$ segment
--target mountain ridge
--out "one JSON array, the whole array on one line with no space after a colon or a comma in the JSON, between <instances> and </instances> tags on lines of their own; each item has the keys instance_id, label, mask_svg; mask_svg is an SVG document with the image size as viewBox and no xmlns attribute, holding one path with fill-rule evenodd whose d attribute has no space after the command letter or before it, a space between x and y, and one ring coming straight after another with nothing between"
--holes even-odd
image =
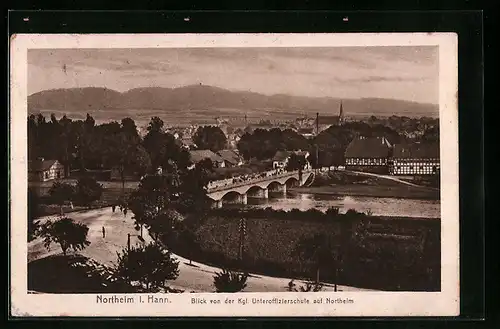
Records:
<instances>
[{"instance_id":1,"label":"mountain ridge","mask_svg":"<svg viewBox=\"0 0 500 329\"><path fill-rule=\"evenodd\" d=\"M266 95L249 91L235 91L207 85L189 85L177 88L157 87L140 87L121 92L103 87L61 88L42 91L28 95L28 112L32 113L51 110L71 114L79 114L89 112L111 112L123 110L160 111L170 112L174 111L196 112L199 117L205 115L211 118L222 113L229 112L234 114L244 110L251 116L261 116L263 111L269 115L287 116L301 114L308 112L337 115L341 101L346 115L372 115L427 116L437 117L438 113L438 105L383 98L360 98L356 99L348 98L293 96L284 94Z\"/></svg>"}]
</instances>

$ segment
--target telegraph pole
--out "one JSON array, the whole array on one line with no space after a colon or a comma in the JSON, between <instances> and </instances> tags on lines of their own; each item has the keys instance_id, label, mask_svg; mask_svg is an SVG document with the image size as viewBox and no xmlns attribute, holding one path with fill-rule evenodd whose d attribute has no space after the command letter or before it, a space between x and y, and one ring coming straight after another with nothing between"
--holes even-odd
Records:
<instances>
[{"instance_id":1,"label":"telegraph pole","mask_svg":"<svg viewBox=\"0 0 500 329\"><path fill-rule=\"evenodd\" d=\"M239 250L239 254L240 266L244 265L243 264L244 245L246 233L246 218L242 218L240 219L239 228L240 233Z\"/></svg>"}]
</instances>

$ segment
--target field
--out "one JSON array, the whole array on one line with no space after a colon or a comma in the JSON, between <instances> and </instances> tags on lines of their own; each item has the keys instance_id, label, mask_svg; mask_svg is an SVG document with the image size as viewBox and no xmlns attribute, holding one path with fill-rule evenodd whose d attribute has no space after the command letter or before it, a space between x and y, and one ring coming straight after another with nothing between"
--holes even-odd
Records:
<instances>
[{"instance_id":1,"label":"field","mask_svg":"<svg viewBox=\"0 0 500 329\"><path fill-rule=\"evenodd\" d=\"M310 261L298 259L293 252L298 241L304 237L326 232L341 245L343 263L340 267L338 278L336 283L364 288L397 291L440 291L440 220L418 220L400 218L390 219L374 217L366 217L362 231L366 237L362 243L354 238L359 232L350 228L357 225L357 220L344 219L327 221L323 220L307 220L294 218L293 214L287 214L285 219L280 215L254 216L251 211L241 216L227 215L211 216L205 220L196 233L201 250L193 255L193 259L202 262L228 266L266 275L311 278L315 275ZM244 243L243 263L239 262L239 218L246 218L247 232ZM334 262L321 266L321 281L334 282ZM183 251L173 247L174 252L182 255ZM342 227L341 221L347 225Z\"/></svg>"},{"instance_id":2,"label":"field","mask_svg":"<svg viewBox=\"0 0 500 329\"><path fill-rule=\"evenodd\" d=\"M344 185L338 185L324 186L308 187L294 188L289 190L305 193L329 195L339 195L343 196L347 195L352 196L381 197L408 198L413 199L426 199L439 200L439 191L423 187L414 187L406 185L390 186L367 185L355 184L348 184Z\"/></svg>"},{"instance_id":3,"label":"field","mask_svg":"<svg viewBox=\"0 0 500 329\"><path fill-rule=\"evenodd\" d=\"M385 197L440 200L440 191L434 187L427 185L415 186L407 185L401 182L377 177L372 177L360 175L343 171L336 171L321 174L316 177L313 183L310 187L304 187L293 189L299 192L315 194L332 195L344 195L374 197ZM431 179L430 178L413 180L409 183L417 184Z\"/></svg>"}]
</instances>

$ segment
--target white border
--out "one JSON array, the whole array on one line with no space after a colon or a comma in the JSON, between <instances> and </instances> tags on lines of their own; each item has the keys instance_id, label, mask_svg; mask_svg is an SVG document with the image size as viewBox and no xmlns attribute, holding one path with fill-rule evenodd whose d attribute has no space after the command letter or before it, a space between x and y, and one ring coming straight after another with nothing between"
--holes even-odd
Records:
<instances>
[{"instance_id":1,"label":"white border","mask_svg":"<svg viewBox=\"0 0 500 329\"><path fill-rule=\"evenodd\" d=\"M459 315L459 256L458 111L457 107L458 73L457 35L453 33L398 33L376 34L346 33L342 34L108 34L91 35L21 34L11 37L10 63L11 67L11 121L10 125L11 149L11 312L14 316L226 316L448 316ZM37 48L131 48L222 47L335 47L358 46L415 46L420 45L435 45L439 47L439 91L441 158L441 222L442 234L441 245L442 277L441 292L352 292L330 293L298 293L297 297L320 298L352 298L355 304L248 305L224 304L224 298L255 297L270 298L274 297L293 298L295 293L191 294L168 294L173 303L167 305L147 304L96 304L96 294L83 295L27 294L27 254L26 231L27 173L27 50ZM223 300L222 305L193 305L189 302L192 297L217 297Z\"/></svg>"}]
</instances>

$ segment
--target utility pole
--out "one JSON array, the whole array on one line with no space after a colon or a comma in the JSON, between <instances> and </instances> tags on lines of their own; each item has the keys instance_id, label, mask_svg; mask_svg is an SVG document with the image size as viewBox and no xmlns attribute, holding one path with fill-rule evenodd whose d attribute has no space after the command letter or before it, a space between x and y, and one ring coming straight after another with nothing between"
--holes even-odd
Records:
<instances>
[{"instance_id":1,"label":"utility pole","mask_svg":"<svg viewBox=\"0 0 500 329\"><path fill-rule=\"evenodd\" d=\"M239 258L241 266L243 265L243 264L244 244L246 235L246 218L241 218L239 224L240 241L239 242Z\"/></svg>"}]
</instances>

